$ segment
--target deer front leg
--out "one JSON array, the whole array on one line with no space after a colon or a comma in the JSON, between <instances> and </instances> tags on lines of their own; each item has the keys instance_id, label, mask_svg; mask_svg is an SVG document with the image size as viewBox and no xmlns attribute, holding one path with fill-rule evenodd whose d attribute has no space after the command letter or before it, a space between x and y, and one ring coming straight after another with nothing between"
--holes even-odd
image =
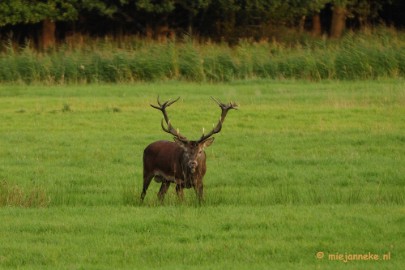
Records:
<instances>
[{"instance_id":1,"label":"deer front leg","mask_svg":"<svg viewBox=\"0 0 405 270\"><path fill-rule=\"evenodd\" d=\"M203 202L204 198L203 197L203 183L201 182L196 182L198 183L194 186L194 190L195 189L198 200L200 203Z\"/></svg>"}]
</instances>

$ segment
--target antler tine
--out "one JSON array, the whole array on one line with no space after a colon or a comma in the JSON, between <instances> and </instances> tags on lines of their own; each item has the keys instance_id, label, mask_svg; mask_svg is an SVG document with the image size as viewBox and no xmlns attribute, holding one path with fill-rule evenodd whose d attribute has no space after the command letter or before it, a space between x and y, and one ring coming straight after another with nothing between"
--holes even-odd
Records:
<instances>
[{"instance_id":1,"label":"antler tine","mask_svg":"<svg viewBox=\"0 0 405 270\"><path fill-rule=\"evenodd\" d=\"M211 98L213 100L221 107L222 102L221 102L213 97L212 95Z\"/></svg>"},{"instance_id":2,"label":"antler tine","mask_svg":"<svg viewBox=\"0 0 405 270\"><path fill-rule=\"evenodd\" d=\"M162 118L161 124L162 128L164 131L177 137L180 139L182 139L186 140L186 137L185 137L180 134L178 129L176 130L171 124L169 119L169 121L167 125L167 129L164 125L163 120Z\"/></svg>"},{"instance_id":3,"label":"antler tine","mask_svg":"<svg viewBox=\"0 0 405 270\"><path fill-rule=\"evenodd\" d=\"M151 104L149 105L152 107L156 109L161 110L162 108L162 103L161 105L159 98L159 94L157 97L157 102L159 106L158 106Z\"/></svg>"},{"instance_id":4,"label":"antler tine","mask_svg":"<svg viewBox=\"0 0 405 270\"><path fill-rule=\"evenodd\" d=\"M166 107L167 107L178 101L180 98L179 96L178 98L172 101L168 100L168 101L164 103L166 104L167 103Z\"/></svg>"},{"instance_id":5,"label":"antler tine","mask_svg":"<svg viewBox=\"0 0 405 270\"><path fill-rule=\"evenodd\" d=\"M218 104L221 109L221 115L219 120L217 124L212 130L211 132L210 132L206 135L203 134L199 140L199 142L201 142L207 139L213 135L220 132L222 128L222 125L229 110L232 109L237 109L238 105L234 102L230 102L229 104L225 104L211 96L211 100L212 99Z\"/></svg>"},{"instance_id":6,"label":"antler tine","mask_svg":"<svg viewBox=\"0 0 405 270\"><path fill-rule=\"evenodd\" d=\"M160 101L160 95L158 95L157 98L157 102L161 107L162 105Z\"/></svg>"},{"instance_id":7,"label":"antler tine","mask_svg":"<svg viewBox=\"0 0 405 270\"><path fill-rule=\"evenodd\" d=\"M169 106L176 102L181 98L179 97L176 99L172 101L170 99L167 101L166 101L162 104L159 99L159 95L157 98L157 102L159 106L158 106L151 104L149 105L152 106L152 107L160 110L164 109Z\"/></svg>"},{"instance_id":8,"label":"antler tine","mask_svg":"<svg viewBox=\"0 0 405 270\"><path fill-rule=\"evenodd\" d=\"M238 105L234 102L230 102L227 104L225 104L211 96L212 99L218 104L222 111L221 116L221 122L223 122L225 117L227 113L230 109L238 109Z\"/></svg>"},{"instance_id":9,"label":"antler tine","mask_svg":"<svg viewBox=\"0 0 405 270\"><path fill-rule=\"evenodd\" d=\"M187 138L179 133L179 131L174 128L171 124L167 114L166 109L168 107L179 100L181 98L179 97L173 101L169 100L162 103L161 103L158 95L157 100L158 106L151 104L150 103L151 107L152 107L159 110L163 113L164 119L162 119L161 124L163 130L168 133L173 135L177 138L184 141L185 140L187 140ZM165 121L167 125L167 129L164 125L163 121Z\"/></svg>"},{"instance_id":10,"label":"antler tine","mask_svg":"<svg viewBox=\"0 0 405 270\"><path fill-rule=\"evenodd\" d=\"M215 98L211 96L211 99L215 101L219 106L222 110L236 109L236 110L238 109L238 105L234 102L232 102L232 101L227 104L222 103L220 100L216 99Z\"/></svg>"}]
</instances>

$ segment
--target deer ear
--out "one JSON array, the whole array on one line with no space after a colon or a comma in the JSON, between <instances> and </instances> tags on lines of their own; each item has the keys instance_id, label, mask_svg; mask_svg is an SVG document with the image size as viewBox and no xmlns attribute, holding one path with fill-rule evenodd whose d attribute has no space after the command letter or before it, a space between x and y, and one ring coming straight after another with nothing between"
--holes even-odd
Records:
<instances>
[{"instance_id":1,"label":"deer ear","mask_svg":"<svg viewBox=\"0 0 405 270\"><path fill-rule=\"evenodd\" d=\"M203 142L203 147L205 148L210 146L213 142L215 138L214 137L210 137L212 138L209 138L204 141Z\"/></svg>"}]
</instances>

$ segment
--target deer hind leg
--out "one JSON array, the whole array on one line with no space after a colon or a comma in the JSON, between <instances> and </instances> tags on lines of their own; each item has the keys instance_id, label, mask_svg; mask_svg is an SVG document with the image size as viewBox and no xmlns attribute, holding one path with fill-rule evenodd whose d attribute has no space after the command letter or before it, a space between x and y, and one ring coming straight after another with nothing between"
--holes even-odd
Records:
<instances>
[{"instance_id":1,"label":"deer hind leg","mask_svg":"<svg viewBox=\"0 0 405 270\"><path fill-rule=\"evenodd\" d=\"M144 173L143 189L141 195L141 201L143 201L145 196L146 196L146 192L150 184L152 179L153 179L154 175L145 175Z\"/></svg>"},{"instance_id":2,"label":"deer hind leg","mask_svg":"<svg viewBox=\"0 0 405 270\"><path fill-rule=\"evenodd\" d=\"M178 198L182 201L184 198L183 188L182 184L177 184L176 187L176 191Z\"/></svg>"},{"instance_id":3,"label":"deer hind leg","mask_svg":"<svg viewBox=\"0 0 405 270\"><path fill-rule=\"evenodd\" d=\"M160 201L163 202L164 197L166 193L170 186L170 182L165 180L166 179L162 179L162 183L159 191L157 195Z\"/></svg>"}]
</instances>

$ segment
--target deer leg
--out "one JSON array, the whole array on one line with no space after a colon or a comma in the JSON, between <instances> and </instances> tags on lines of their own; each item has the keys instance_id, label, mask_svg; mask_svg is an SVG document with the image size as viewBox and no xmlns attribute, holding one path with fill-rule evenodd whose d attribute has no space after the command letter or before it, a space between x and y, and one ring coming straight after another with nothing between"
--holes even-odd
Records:
<instances>
[{"instance_id":1,"label":"deer leg","mask_svg":"<svg viewBox=\"0 0 405 270\"><path fill-rule=\"evenodd\" d=\"M194 187L194 188L196 192L197 197L199 202L202 202L203 200L203 185L204 184L200 183L195 186Z\"/></svg>"},{"instance_id":2,"label":"deer leg","mask_svg":"<svg viewBox=\"0 0 405 270\"><path fill-rule=\"evenodd\" d=\"M146 197L146 192L150 184L150 183L154 176L152 175L144 175L143 189L141 195L141 201L143 202L145 195Z\"/></svg>"},{"instance_id":3,"label":"deer leg","mask_svg":"<svg viewBox=\"0 0 405 270\"><path fill-rule=\"evenodd\" d=\"M183 186L182 188L181 184L177 184L176 187L176 192L179 199L182 200L184 199Z\"/></svg>"},{"instance_id":4,"label":"deer leg","mask_svg":"<svg viewBox=\"0 0 405 270\"><path fill-rule=\"evenodd\" d=\"M164 181L163 179L162 184L158 193L159 194L157 194L160 201L163 202L163 201L165 194L170 186L170 182L165 180Z\"/></svg>"}]
</instances>

